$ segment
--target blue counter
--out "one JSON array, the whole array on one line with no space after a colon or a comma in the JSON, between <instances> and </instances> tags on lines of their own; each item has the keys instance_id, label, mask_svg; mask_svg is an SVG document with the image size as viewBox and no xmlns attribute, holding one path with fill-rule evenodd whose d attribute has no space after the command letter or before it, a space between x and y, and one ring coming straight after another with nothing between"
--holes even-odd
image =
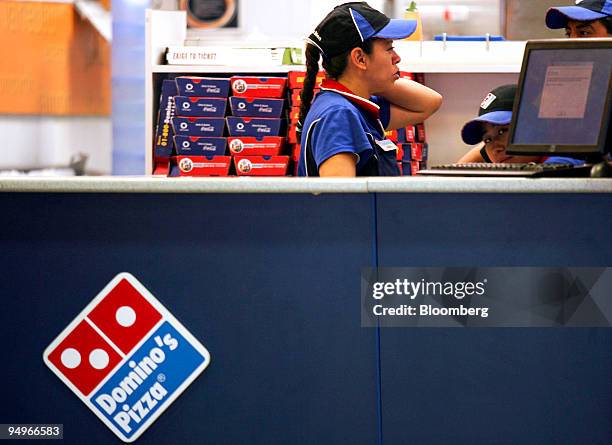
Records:
<instances>
[{"instance_id":1,"label":"blue counter","mask_svg":"<svg viewBox=\"0 0 612 445\"><path fill-rule=\"evenodd\" d=\"M232 181L100 178L79 180L0 180L0 289L3 301L0 324L5 347L0 410L1 423L64 423L64 443L121 443L43 363L42 351L117 272L131 272L211 351L211 365L136 442L144 444L493 444L609 444L612 440L612 331L605 329L454 329L360 328L360 270L365 266L612 266L611 180L419 180L392 182L382 180Z\"/></svg>"}]
</instances>

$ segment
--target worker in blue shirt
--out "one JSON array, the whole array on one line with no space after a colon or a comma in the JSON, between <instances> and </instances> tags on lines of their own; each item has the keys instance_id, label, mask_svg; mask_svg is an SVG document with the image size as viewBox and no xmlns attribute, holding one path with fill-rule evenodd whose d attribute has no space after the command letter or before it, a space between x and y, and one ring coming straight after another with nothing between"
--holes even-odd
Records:
<instances>
[{"instance_id":1,"label":"worker in blue shirt","mask_svg":"<svg viewBox=\"0 0 612 445\"><path fill-rule=\"evenodd\" d=\"M442 98L438 93L418 83L400 78L399 63L400 59L393 47L393 40L407 37L416 30L416 21L390 19L364 2L353 2L339 5L330 12L307 39L306 52L307 72L301 97L302 103L300 111L301 149L298 171L299 176L344 176L396 176L400 174L397 164L397 147L385 137L385 130L395 129L422 122L439 108ZM327 76L321 86L321 90L313 101L313 94L320 57Z\"/></svg>"}]
</instances>

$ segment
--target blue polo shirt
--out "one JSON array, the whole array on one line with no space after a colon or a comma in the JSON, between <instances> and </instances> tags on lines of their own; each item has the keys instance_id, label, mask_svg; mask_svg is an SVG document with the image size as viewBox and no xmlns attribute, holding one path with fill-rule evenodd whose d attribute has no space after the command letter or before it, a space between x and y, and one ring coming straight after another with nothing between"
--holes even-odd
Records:
<instances>
[{"instance_id":1,"label":"blue polo shirt","mask_svg":"<svg viewBox=\"0 0 612 445\"><path fill-rule=\"evenodd\" d=\"M372 141L379 141L385 139L385 128L388 124L390 119L390 103L382 97L373 97L369 100L359 97L338 82L326 79L321 86L321 90L315 98L305 120L301 137L301 152L298 167L298 176L318 176L318 172L307 172L306 149L310 143L313 156L318 168L324 161L337 154L346 152L355 153L358 157L358 162L356 167L358 177L361 168L369 161L373 154Z\"/></svg>"}]
</instances>

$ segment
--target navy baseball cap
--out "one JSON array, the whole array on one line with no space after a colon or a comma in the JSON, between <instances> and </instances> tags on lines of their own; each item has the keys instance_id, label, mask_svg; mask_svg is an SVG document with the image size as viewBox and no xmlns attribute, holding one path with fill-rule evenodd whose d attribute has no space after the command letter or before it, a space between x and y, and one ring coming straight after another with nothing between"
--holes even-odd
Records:
<instances>
[{"instance_id":1,"label":"navy baseball cap","mask_svg":"<svg viewBox=\"0 0 612 445\"><path fill-rule=\"evenodd\" d=\"M612 16L612 0L577 0L575 6L553 7L548 10L546 16L546 24L548 28L555 29L566 28L568 20L583 21L591 21L601 19L607 17Z\"/></svg>"},{"instance_id":2,"label":"navy baseball cap","mask_svg":"<svg viewBox=\"0 0 612 445\"><path fill-rule=\"evenodd\" d=\"M350 2L337 6L328 14L307 39L308 42L316 46L323 54L328 59L346 52L358 46L364 41L370 38L400 39L405 38L413 34L417 27L417 20L391 19L379 11L371 7L365 2Z\"/></svg>"},{"instance_id":3,"label":"navy baseball cap","mask_svg":"<svg viewBox=\"0 0 612 445\"><path fill-rule=\"evenodd\" d=\"M483 136L485 132L484 123L488 123L494 125L507 125L511 123L512 117L512 111L517 88L518 87L514 84L497 87L486 95L481 104L479 110L478 117L466 123L461 132L462 139L467 144L474 145L482 141Z\"/></svg>"}]
</instances>

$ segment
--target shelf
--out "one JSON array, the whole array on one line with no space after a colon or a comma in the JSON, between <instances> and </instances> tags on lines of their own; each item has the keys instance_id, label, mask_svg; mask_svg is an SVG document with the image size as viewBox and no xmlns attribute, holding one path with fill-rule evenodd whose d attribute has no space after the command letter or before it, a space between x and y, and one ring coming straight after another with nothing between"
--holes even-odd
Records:
<instances>
[{"instance_id":1,"label":"shelf","mask_svg":"<svg viewBox=\"0 0 612 445\"><path fill-rule=\"evenodd\" d=\"M298 71L305 70L305 67L301 65L266 65L257 67L251 66L241 66L237 65L233 66L227 66L219 65L215 66L205 65L153 65L151 69L153 73L268 73L272 72L285 73L289 71Z\"/></svg>"},{"instance_id":2,"label":"shelf","mask_svg":"<svg viewBox=\"0 0 612 445\"><path fill-rule=\"evenodd\" d=\"M434 41L395 41L394 46L401 59L399 67L402 71L432 74L426 78L428 85L442 93L446 100L439 112L426 122L430 147L430 161L437 163L451 163L470 148L461 142L460 133L463 124L472 118L479 104L486 93L496 86L517 82L521 67L526 41L480 42ZM167 46L201 46L236 48L279 48L300 46L302 41L261 41L237 34L213 40L209 37L195 38L187 32L185 11L148 10L146 17L146 71L145 126L146 173L151 175L153 134L159 100L159 89L162 79L175 74L214 75L230 76L237 74L283 75L289 71L302 71L306 68L301 65L248 64L246 59L239 59L226 65L165 65Z\"/></svg>"},{"instance_id":3,"label":"shelf","mask_svg":"<svg viewBox=\"0 0 612 445\"><path fill-rule=\"evenodd\" d=\"M218 66L196 65L153 65L151 69L151 73L268 73L272 72L285 73L289 71L304 71L306 66L300 65L275 65L256 67L252 66ZM499 65L469 65L443 64L406 64L402 63L398 66L404 71L419 73L520 73L520 66L515 64Z\"/></svg>"}]
</instances>

